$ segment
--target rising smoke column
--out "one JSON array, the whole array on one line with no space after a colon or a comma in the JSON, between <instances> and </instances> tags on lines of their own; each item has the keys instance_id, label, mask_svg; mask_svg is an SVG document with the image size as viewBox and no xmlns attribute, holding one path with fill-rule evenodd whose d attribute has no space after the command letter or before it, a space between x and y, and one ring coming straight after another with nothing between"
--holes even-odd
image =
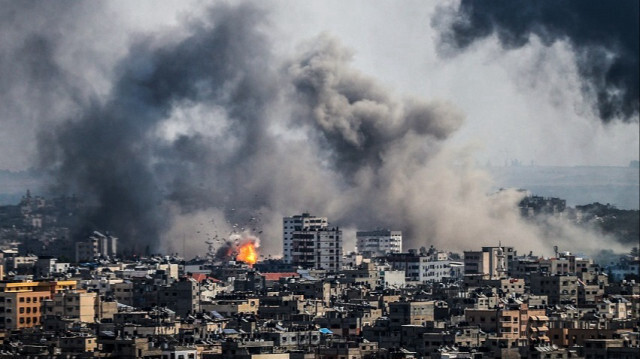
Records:
<instances>
[{"instance_id":1,"label":"rising smoke column","mask_svg":"<svg viewBox=\"0 0 640 359\"><path fill-rule=\"evenodd\" d=\"M463 0L457 9L448 9L437 13L433 21L442 31L442 43L463 52L477 41L495 34L505 49L515 49L528 45L533 34L549 46L558 41L566 41L573 47L579 72L584 83L583 90L588 95L595 94L596 111L605 123L613 120L638 121L639 101L639 15L639 2L634 0L607 2L594 0L576 1L569 0L553 1L513 1L509 0L489 1L477 1Z\"/></svg>"},{"instance_id":2,"label":"rising smoke column","mask_svg":"<svg viewBox=\"0 0 640 359\"><path fill-rule=\"evenodd\" d=\"M363 168L378 169L387 150L395 143L403 142L412 135L423 138L425 143L434 144L446 138L462 124L462 116L449 105L421 101L401 100L394 98L389 91L381 87L371 78L350 67L352 52L344 47L336 39L323 35L308 44L297 60L289 69L297 96L305 105L297 116L297 120L314 127L317 139L331 149L329 155L339 171L350 177Z\"/></svg>"},{"instance_id":3,"label":"rising smoke column","mask_svg":"<svg viewBox=\"0 0 640 359\"><path fill-rule=\"evenodd\" d=\"M131 251L182 247L183 234L213 217L217 224L249 219L256 211L262 212L266 225L260 239L265 252L280 253L282 217L306 210L331 218L332 224L354 228L392 227L404 230L409 248L433 243L449 249L474 248L481 244L527 242L532 250L550 246L541 232L520 220L516 206L521 195L510 190L489 197L490 178L471 164L471 150L451 148L447 140L463 123L463 115L449 103L400 97L351 65L352 53L331 36L320 36L305 43L297 54L282 60L272 55L267 12L253 5L214 6L204 20L185 25L186 36L178 37L156 34L142 36L115 67L110 92L81 104L78 113L62 124L45 128L40 137L41 163L68 189L90 198L96 206L85 218L90 226L113 231ZM189 238L190 254L203 253L204 238Z\"/></svg>"},{"instance_id":4,"label":"rising smoke column","mask_svg":"<svg viewBox=\"0 0 640 359\"><path fill-rule=\"evenodd\" d=\"M94 101L76 117L41 134L40 142L43 165L57 177L58 182L93 201L95 209L87 214L88 225L113 230L133 249L140 251L147 247L155 249L161 234L166 230L169 223L167 203L173 202L188 210L193 183L184 183L181 170L188 171L184 166L192 165L195 155L197 163L206 165L213 158L206 158L208 148L198 147L204 139L202 134L181 135L168 143L155 134L160 125L170 117L175 109L196 104L223 108L233 121L226 130L245 142L235 144L237 148L227 161L232 162L247 152L265 148L259 138L262 127L251 115L261 111L265 95L271 88L260 82L265 71L263 60L268 57L264 39L257 28L263 14L257 9L247 6L232 8L220 6L211 10L211 24L190 24L191 35L176 43L165 43L153 37L144 38L133 46L117 68L117 78L106 101ZM225 187L224 183L214 183L215 187ZM197 183L207 180L201 177Z\"/></svg>"},{"instance_id":5,"label":"rising smoke column","mask_svg":"<svg viewBox=\"0 0 640 359\"><path fill-rule=\"evenodd\" d=\"M93 15L98 9L95 5L83 4L64 0L55 2L29 1L0 1L0 126L0 153L4 154L3 163L10 168L20 169L20 162L27 162L36 152L36 133L38 128L49 126L84 106L93 93L92 86L88 85L89 73L72 72L60 65L61 60L71 49L71 44L81 42L83 35L81 19L91 22ZM92 46L86 46L82 49L75 49L75 55L87 56L93 64L102 64L99 58L92 58L93 52Z\"/></svg>"}]
</instances>

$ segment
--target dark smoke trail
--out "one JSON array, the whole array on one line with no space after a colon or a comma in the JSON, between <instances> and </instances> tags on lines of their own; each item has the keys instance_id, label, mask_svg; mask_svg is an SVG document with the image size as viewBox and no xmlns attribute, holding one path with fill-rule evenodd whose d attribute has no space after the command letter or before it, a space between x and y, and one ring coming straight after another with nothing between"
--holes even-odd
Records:
<instances>
[{"instance_id":1,"label":"dark smoke trail","mask_svg":"<svg viewBox=\"0 0 640 359\"><path fill-rule=\"evenodd\" d=\"M465 49L475 42L496 33L503 47L508 49L519 48L528 44L531 35L537 35L547 46L556 41L567 40L573 46L579 71L585 85L585 91L595 93L598 114L603 121L607 122L617 119L628 121L638 121L639 97L639 2L635 0L627 0L608 2L593 0L528 1L524 0L473 1L463 0L453 16L452 20L443 31L442 41L458 49ZM434 18L434 23L439 22L439 18ZM435 15L442 16L444 11Z\"/></svg>"},{"instance_id":2,"label":"dark smoke trail","mask_svg":"<svg viewBox=\"0 0 640 359\"><path fill-rule=\"evenodd\" d=\"M170 225L165 199L169 199L182 205L193 199L192 182L184 182L200 161L206 161L207 148L198 147L203 135L182 135L173 141L164 141L153 134L162 123L171 117L175 109L197 104L224 108L233 122L228 131L246 140L238 145L234 156L242 156L247 152L257 151L261 126L252 116L261 110L264 101L261 97L270 89L259 82L264 71L264 61L269 55L265 47L266 41L257 29L263 17L263 12L248 5L235 8L217 7L211 10L211 27L206 24L193 24L190 29L192 35L176 44L151 45L155 39L147 38L132 47L128 55L118 67L119 76L108 99L104 104L95 102L76 118L42 134L41 149L44 164L56 175L59 182L78 193L89 196L96 206L86 217L91 225L112 230L137 249L156 246L160 236Z\"/></svg>"}]
</instances>

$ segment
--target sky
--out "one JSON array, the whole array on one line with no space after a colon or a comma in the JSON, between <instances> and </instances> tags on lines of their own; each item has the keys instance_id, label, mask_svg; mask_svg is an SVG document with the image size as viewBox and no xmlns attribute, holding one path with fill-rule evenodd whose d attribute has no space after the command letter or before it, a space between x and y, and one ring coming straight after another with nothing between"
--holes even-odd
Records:
<instances>
[{"instance_id":1,"label":"sky","mask_svg":"<svg viewBox=\"0 0 640 359\"><path fill-rule=\"evenodd\" d=\"M353 53L354 66L377 79L395 93L411 96L440 99L451 102L465 114L465 123L452 139L458 144L477 146L475 157L480 163L498 165L517 159L525 164L564 166L589 165L627 166L629 161L638 159L638 122L637 113L622 121L601 122L593 108L593 99L583 93L575 58L581 56L567 39L560 38L547 45L534 33L529 35L527 44L518 48L503 48L496 33L479 39L456 55L443 55L442 35L448 15L446 10L459 6L457 2L409 2L378 1L374 2L340 1L306 2L284 1L262 4L269 18L268 32L275 54L286 58L303 42L323 32L336 37ZM133 2L115 1L102 4L94 14L85 3L74 11L36 15L35 19L25 12L21 16L30 18L18 24L19 15L12 18L11 11L5 11L3 43L7 44L3 62L22 62L15 50L27 35L44 31L49 26L57 27L58 41L63 45L52 54L65 71L73 72L96 91L105 91L110 85L109 74L130 43L143 34L163 32L178 36L184 23L203 16L207 3L168 1L153 2L147 1ZM2 120L5 128L1 135L1 151L12 155L0 157L0 168L18 171L32 166L40 114L24 103L16 104L14 96L8 96ZM53 117L66 106L53 103ZM43 7L70 8L64 5ZM24 87L14 92L29 92ZM48 84L31 84L43 88ZM14 38L12 33L23 34Z\"/></svg>"},{"instance_id":2,"label":"sky","mask_svg":"<svg viewBox=\"0 0 640 359\"><path fill-rule=\"evenodd\" d=\"M403 227L413 244L474 242L473 232L483 234L486 241L511 240L525 228L511 213L519 195L508 193L490 195L491 175L479 168L486 164L501 165L516 159L525 164L557 166L625 166L639 157L638 96L638 6L636 1L620 1L608 7L597 2L563 1L538 4L502 2L471 6L466 2L383 1L261 2L115 1L95 3L28 1L18 3L4 0L0 16L0 154L0 169L19 170L34 167L50 172L54 189L88 194L100 209L88 217L89 224L112 227L141 246L169 249L173 238L202 225L207 233L231 231L230 227L259 213L266 224L265 235L277 237L282 216L309 210L328 215L347 228L382 225ZM543 234L534 233L536 248L548 247ZM277 240L261 242L276 254ZM475 225L468 224L468 217L480 217Z\"/></svg>"}]
</instances>

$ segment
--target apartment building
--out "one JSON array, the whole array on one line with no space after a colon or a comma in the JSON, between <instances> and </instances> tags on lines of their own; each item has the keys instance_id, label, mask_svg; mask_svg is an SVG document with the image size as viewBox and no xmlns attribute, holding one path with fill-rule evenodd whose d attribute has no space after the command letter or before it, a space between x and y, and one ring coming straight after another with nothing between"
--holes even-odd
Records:
<instances>
[{"instance_id":1,"label":"apartment building","mask_svg":"<svg viewBox=\"0 0 640 359\"><path fill-rule=\"evenodd\" d=\"M42 311L44 302L56 294L68 290L76 290L76 281L53 281L51 282L10 282L0 283L0 329L18 329L29 328L41 325L43 312Z\"/></svg>"},{"instance_id":2,"label":"apartment building","mask_svg":"<svg viewBox=\"0 0 640 359\"><path fill-rule=\"evenodd\" d=\"M306 268L320 269L335 272L342 268L343 255L342 244L342 231L338 228L328 228L328 221L326 217L314 217L304 212L302 215L283 218L283 244L284 258L286 263L295 265Z\"/></svg>"},{"instance_id":3,"label":"apartment building","mask_svg":"<svg viewBox=\"0 0 640 359\"><path fill-rule=\"evenodd\" d=\"M398 253L402 252L402 231L380 230L374 230L372 231L357 231L356 236L357 244L356 244L358 253L363 255L366 258L371 258L385 255L391 253Z\"/></svg>"}]
</instances>

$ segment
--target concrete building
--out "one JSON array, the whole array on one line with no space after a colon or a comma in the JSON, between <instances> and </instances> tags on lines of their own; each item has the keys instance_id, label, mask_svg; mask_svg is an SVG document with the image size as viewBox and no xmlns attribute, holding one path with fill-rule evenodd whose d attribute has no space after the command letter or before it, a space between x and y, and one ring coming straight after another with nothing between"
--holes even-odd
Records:
<instances>
[{"instance_id":1,"label":"concrete building","mask_svg":"<svg viewBox=\"0 0 640 359\"><path fill-rule=\"evenodd\" d=\"M373 231L358 231L356 234L357 242L356 244L358 253L362 255L366 258L370 258L374 257L383 256L390 253L398 253L402 252L402 231L380 230L375 230Z\"/></svg>"},{"instance_id":2,"label":"concrete building","mask_svg":"<svg viewBox=\"0 0 640 359\"><path fill-rule=\"evenodd\" d=\"M63 352L68 353L78 353L93 352L97 350L97 340L96 336L92 335L74 335L72 336L64 336L59 338L58 342L58 346Z\"/></svg>"},{"instance_id":3,"label":"concrete building","mask_svg":"<svg viewBox=\"0 0 640 359\"><path fill-rule=\"evenodd\" d=\"M174 311L180 316L185 317L190 314L199 312L201 307L200 294L200 283L192 278L183 278L179 281L173 283L169 286L164 286L159 288L157 292L157 301L158 305L166 307Z\"/></svg>"},{"instance_id":4,"label":"concrete building","mask_svg":"<svg viewBox=\"0 0 640 359\"><path fill-rule=\"evenodd\" d=\"M465 319L470 325L477 326L485 332L490 333L494 333L500 338L520 339L525 338L530 339L534 339L539 342L548 342L548 319L545 314L545 309L535 309L529 308L527 304L515 304L505 306L500 308L484 309L478 309L470 308L465 310Z\"/></svg>"},{"instance_id":5,"label":"concrete building","mask_svg":"<svg viewBox=\"0 0 640 359\"><path fill-rule=\"evenodd\" d=\"M69 269L70 265L69 263L59 263L57 258L49 256L39 256L35 264L35 275L40 278L47 278L55 274L58 274L66 272Z\"/></svg>"},{"instance_id":6,"label":"concrete building","mask_svg":"<svg viewBox=\"0 0 640 359\"><path fill-rule=\"evenodd\" d=\"M482 247L482 251L464 251L464 257L465 275L472 276L479 276L485 279L500 279L506 276L508 271L508 264L512 262L516 254L513 247L497 246L499 247Z\"/></svg>"},{"instance_id":7,"label":"concrete building","mask_svg":"<svg viewBox=\"0 0 640 359\"><path fill-rule=\"evenodd\" d=\"M351 269L347 269L340 271L341 280L350 285L364 285L369 288L375 288L379 281L379 272L374 263L367 262L369 263L363 263L357 268Z\"/></svg>"},{"instance_id":8,"label":"concrete building","mask_svg":"<svg viewBox=\"0 0 640 359\"><path fill-rule=\"evenodd\" d=\"M532 274L531 276L530 289L531 293L537 295L546 295L548 298L548 302L550 305L563 304L571 304L576 305L578 301L578 278L572 275L558 276L560 275L550 276L539 274Z\"/></svg>"},{"instance_id":9,"label":"concrete building","mask_svg":"<svg viewBox=\"0 0 640 359\"><path fill-rule=\"evenodd\" d=\"M28 282L0 283L0 329L16 329L29 328L41 325L43 303L53 295L68 290L75 290L76 286L76 281L54 281L50 282Z\"/></svg>"},{"instance_id":10,"label":"concrete building","mask_svg":"<svg viewBox=\"0 0 640 359\"><path fill-rule=\"evenodd\" d=\"M424 326L427 322L431 322L435 320L435 315L436 301L414 301L412 302L395 302L389 303L389 313L390 325L393 327L398 327L404 325L417 325Z\"/></svg>"},{"instance_id":11,"label":"concrete building","mask_svg":"<svg viewBox=\"0 0 640 359\"><path fill-rule=\"evenodd\" d=\"M460 279L463 275L464 265L462 262L447 260L449 259L439 260L441 259L428 258L427 260L421 261L420 278L420 282L441 282L452 279Z\"/></svg>"},{"instance_id":12,"label":"concrete building","mask_svg":"<svg viewBox=\"0 0 640 359\"><path fill-rule=\"evenodd\" d=\"M301 215L295 215L291 217L283 217L283 258L286 263L291 264L293 260L292 251L293 253L294 232L301 231L315 231L328 228L328 221L327 217L318 217L312 216L308 213L304 213Z\"/></svg>"},{"instance_id":13,"label":"concrete building","mask_svg":"<svg viewBox=\"0 0 640 359\"><path fill-rule=\"evenodd\" d=\"M105 235L95 230L85 241L77 242L75 250L77 262L93 260L96 257L114 257L117 252L117 244L118 238L110 235Z\"/></svg>"},{"instance_id":14,"label":"concrete building","mask_svg":"<svg viewBox=\"0 0 640 359\"><path fill-rule=\"evenodd\" d=\"M260 300L257 298L250 298L246 299L232 299L218 300L214 302L206 303L202 303L202 309L209 312L214 311L226 317L229 317L240 314L258 314L260 306Z\"/></svg>"},{"instance_id":15,"label":"concrete building","mask_svg":"<svg viewBox=\"0 0 640 359\"><path fill-rule=\"evenodd\" d=\"M97 308L99 304L97 293L80 291L72 291L68 292L57 293L52 296L50 300L43 301L43 315L50 316L56 316L66 318L76 319L81 322L88 323L93 323L97 317Z\"/></svg>"},{"instance_id":16,"label":"concrete building","mask_svg":"<svg viewBox=\"0 0 640 359\"><path fill-rule=\"evenodd\" d=\"M592 259L577 257L573 254L569 252L563 252L552 258L547 258L541 259L539 263L540 267L540 271L552 275L557 275L576 274L587 270L590 265L593 264Z\"/></svg>"},{"instance_id":17,"label":"concrete building","mask_svg":"<svg viewBox=\"0 0 640 359\"><path fill-rule=\"evenodd\" d=\"M284 258L286 263L306 268L321 269L333 272L339 271L342 267L343 254L342 249L342 231L338 228L329 228L327 218L310 216L307 212L299 216L287 217L283 218L283 228L284 232L283 243Z\"/></svg>"}]
</instances>

